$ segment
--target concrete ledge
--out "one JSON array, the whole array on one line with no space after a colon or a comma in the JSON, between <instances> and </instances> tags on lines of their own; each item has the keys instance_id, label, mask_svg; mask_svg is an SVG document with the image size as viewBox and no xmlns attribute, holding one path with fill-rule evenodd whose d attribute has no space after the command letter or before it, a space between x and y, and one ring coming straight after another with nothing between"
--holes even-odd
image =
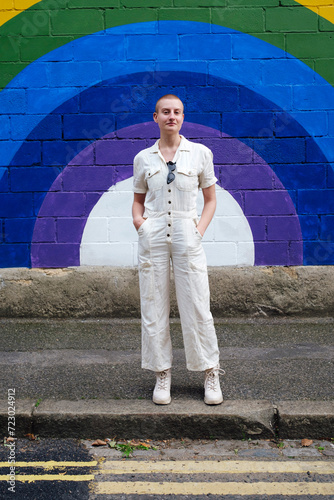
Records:
<instances>
[{"instance_id":1,"label":"concrete ledge","mask_svg":"<svg viewBox=\"0 0 334 500\"><path fill-rule=\"evenodd\" d=\"M15 435L12 437L22 437L26 434L32 432L33 412L35 406L36 400L28 399L15 400ZM7 400L0 400L0 431L3 436L9 436L8 429L9 417L9 413L8 409L9 407ZM11 425L12 430L13 425Z\"/></svg>"},{"instance_id":2,"label":"concrete ledge","mask_svg":"<svg viewBox=\"0 0 334 500\"><path fill-rule=\"evenodd\" d=\"M325 439L334 437L334 401L290 401L286 402L282 402L278 404L278 413L279 417L278 421L279 435L280 439L294 439L302 437L316 439Z\"/></svg>"},{"instance_id":3,"label":"concrete ledge","mask_svg":"<svg viewBox=\"0 0 334 500\"><path fill-rule=\"evenodd\" d=\"M140 309L138 277L137 268L115 267L87 267L60 269L28 269L24 268L0 270L0 317L73 318L99 317L103 318L140 317ZM334 308L334 266L306 266L304 267L217 267L209 269L209 275L211 291L211 309L215 317L289 315L300 316L332 316ZM174 288L172 285L171 296L171 316L178 316Z\"/></svg>"}]
</instances>

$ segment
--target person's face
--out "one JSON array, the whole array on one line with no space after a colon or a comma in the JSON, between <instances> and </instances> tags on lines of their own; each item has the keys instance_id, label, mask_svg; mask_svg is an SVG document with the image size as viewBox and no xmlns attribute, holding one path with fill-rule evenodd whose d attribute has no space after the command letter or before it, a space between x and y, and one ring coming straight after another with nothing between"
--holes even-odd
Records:
<instances>
[{"instance_id":1,"label":"person's face","mask_svg":"<svg viewBox=\"0 0 334 500\"><path fill-rule=\"evenodd\" d=\"M182 126L184 118L182 101L174 98L167 98L161 100L159 104L158 111L153 114L154 121L158 124L161 132L164 133L169 133L171 134L179 132Z\"/></svg>"}]
</instances>

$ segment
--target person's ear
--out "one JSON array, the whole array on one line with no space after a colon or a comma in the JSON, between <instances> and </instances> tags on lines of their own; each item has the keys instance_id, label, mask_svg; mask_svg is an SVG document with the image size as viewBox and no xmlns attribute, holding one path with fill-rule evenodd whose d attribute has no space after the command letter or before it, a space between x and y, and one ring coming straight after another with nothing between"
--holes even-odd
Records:
<instances>
[{"instance_id":1,"label":"person's ear","mask_svg":"<svg viewBox=\"0 0 334 500\"><path fill-rule=\"evenodd\" d=\"M153 114L153 118L156 123L157 123L157 114L155 111Z\"/></svg>"}]
</instances>

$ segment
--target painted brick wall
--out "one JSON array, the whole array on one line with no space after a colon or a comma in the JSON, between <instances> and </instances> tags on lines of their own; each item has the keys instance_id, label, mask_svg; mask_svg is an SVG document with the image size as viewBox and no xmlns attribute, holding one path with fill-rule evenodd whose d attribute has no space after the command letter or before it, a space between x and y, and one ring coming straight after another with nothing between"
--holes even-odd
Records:
<instances>
[{"instance_id":1,"label":"painted brick wall","mask_svg":"<svg viewBox=\"0 0 334 500\"><path fill-rule=\"evenodd\" d=\"M151 119L156 99L169 91L179 95L185 105L185 121L182 133L191 140L202 142L212 149L217 179L217 212L203 240L209 265L330 265L334 263L334 32L334 8L328 0L297 1L289 0L44 0L2 0L0 11L0 267L62 267L84 265L137 265L137 235L131 220L132 186L132 162L135 154L158 138L158 129ZM201 195L198 202L199 214L202 207Z\"/></svg>"}]
</instances>

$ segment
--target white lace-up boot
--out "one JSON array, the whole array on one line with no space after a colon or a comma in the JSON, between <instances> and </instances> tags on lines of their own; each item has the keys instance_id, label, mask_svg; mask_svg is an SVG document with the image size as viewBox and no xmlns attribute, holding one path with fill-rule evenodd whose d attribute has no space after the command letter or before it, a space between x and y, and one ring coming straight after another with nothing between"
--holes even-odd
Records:
<instances>
[{"instance_id":1,"label":"white lace-up boot","mask_svg":"<svg viewBox=\"0 0 334 500\"><path fill-rule=\"evenodd\" d=\"M171 368L160 372L156 372L156 384L153 393L153 402L156 404L165 405L171 403L170 387L171 389Z\"/></svg>"},{"instance_id":2,"label":"white lace-up boot","mask_svg":"<svg viewBox=\"0 0 334 500\"><path fill-rule=\"evenodd\" d=\"M225 371L220 368L219 364L214 367L205 371L205 378L204 387L205 391L204 402L209 405L215 405L219 404L223 402L223 395L220 386L219 375L224 375Z\"/></svg>"}]
</instances>

